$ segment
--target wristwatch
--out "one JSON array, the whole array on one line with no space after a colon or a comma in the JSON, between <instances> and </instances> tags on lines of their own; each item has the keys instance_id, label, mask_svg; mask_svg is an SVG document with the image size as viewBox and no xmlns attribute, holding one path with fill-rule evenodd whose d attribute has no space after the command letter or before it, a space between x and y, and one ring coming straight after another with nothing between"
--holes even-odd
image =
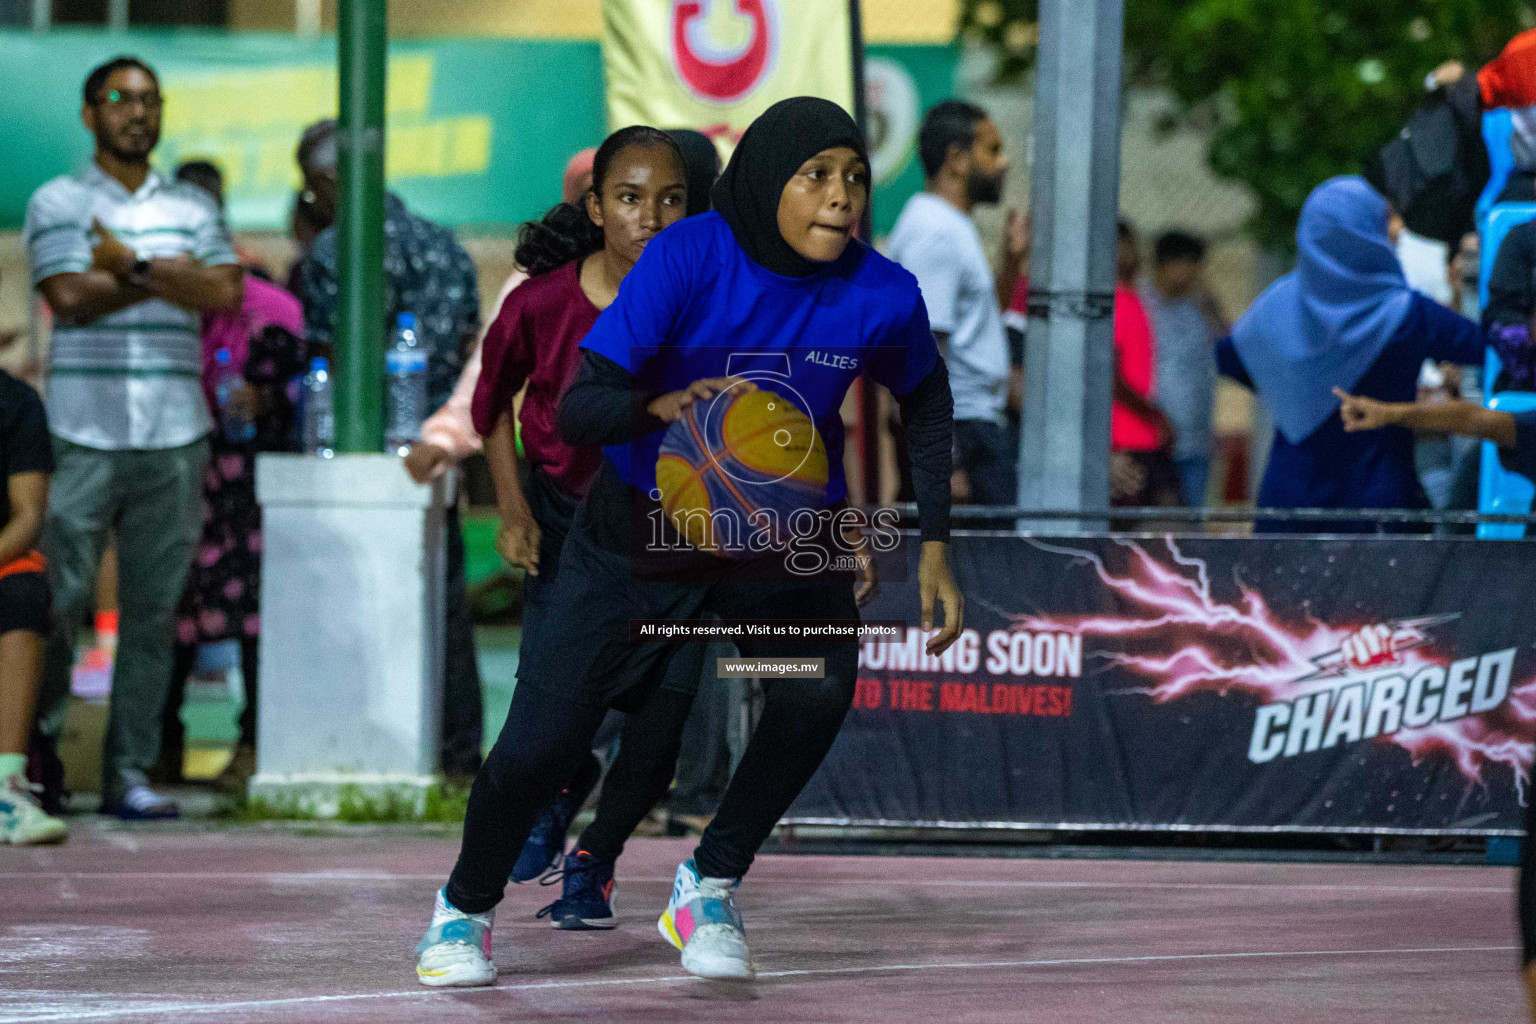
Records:
<instances>
[{"instance_id":1,"label":"wristwatch","mask_svg":"<svg viewBox=\"0 0 1536 1024\"><path fill-rule=\"evenodd\" d=\"M128 283L140 287L147 287L150 283L150 273L151 265L150 260L143 258L136 258L127 277Z\"/></svg>"}]
</instances>

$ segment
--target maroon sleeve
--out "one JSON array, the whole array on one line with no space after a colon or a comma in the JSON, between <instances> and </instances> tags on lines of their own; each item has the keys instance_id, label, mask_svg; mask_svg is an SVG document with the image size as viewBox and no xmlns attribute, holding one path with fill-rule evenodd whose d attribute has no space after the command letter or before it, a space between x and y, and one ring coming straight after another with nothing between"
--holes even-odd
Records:
<instances>
[{"instance_id":1,"label":"maroon sleeve","mask_svg":"<svg viewBox=\"0 0 1536 1024\"><path fill-rule=\"evenodd\" d=\"M530 342L528 318L524 314L524 303L518 300L520 289L508 296L486 333L482 347L482 370L472 399L471 412L474 429L483 437L489 435L502 415L512 409L513 400L533 369L533 347Z\"/></svg>"}]
</instances>

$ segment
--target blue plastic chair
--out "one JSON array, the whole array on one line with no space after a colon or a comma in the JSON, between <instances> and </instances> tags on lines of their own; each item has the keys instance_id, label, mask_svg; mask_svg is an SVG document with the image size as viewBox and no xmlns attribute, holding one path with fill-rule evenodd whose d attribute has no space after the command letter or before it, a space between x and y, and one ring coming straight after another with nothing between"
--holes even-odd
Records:
<instances>
[{"instance_id":1,"label":"blue plastic chair","mask_svg":"<svg viewBox=\"0 0 1536 1024\"><path fill-rule=\"evenodd\" d=\"M1479 484L1479 510L1485 513L1496 514L1530 515L1536 494L1536 485L1526 476L1505 469L1500 460L1497 446L1492 442L1485 441L1482 447ZM1489 409L1513 413L1536 411L1536 392L1504 392L1492 396L1488 403ZM1518 523L1480 523L1476 531L1479 539L1520 539L1526 535L1526 525Z\"/></svg>"},{"instance_id":2,"label":"blue plastic chair","mask_svg":"<svg viewBox=\"0 0 1536 1024\"><path fill-rule=\"evenodd\" d=\"M1536 218L1536 203L1502 203L1494 206L1489 212L1482 231L1480 248L1479 291L1480 306L1486 308L1488 301L1488 284L1499 248L1509 231L1517 225Z\"/></svg>"},{"instance_id":3,"label":"blue plastic chair","mask_svg":"<svg viewBox=\"0 0 1536 1024\"><path fill-rule=\"evenodd\" d=\"M1485 442L1482 449L1479 484L1479 511L1490 514L1529 514L1536 494L1536 486L1527 477L1506 470L1500 461L1496 444ZM1479 282L1481 303L1485 308L1488 302L1488 283L1499 248L1510 230L1517 225L1536 218L1536 203L1506 203L1494 205L1488 213L1482 235ZM1536 409L1536 392L1495 392L1494 385L1502 368L1500 359L1490 347L1486 353L1483 371L1483 390L1487 407L1504 412L1525 412ZM1521 524L1485 524L1478 525L1477 537L1487 539L1518 539L1525 537L1525 526ZM1490 154L1497 152L1490 142ZM1485 120L1485 138L1489 123Z\"/></svg>"},{"instance_id":4,"label":"blue plastic chair","mask_svg":"<svg viewBox=\"0 0 1536 1024\"><path fill-rule=\"evenodd\" d=\"M1487 217L1504 189L1514 166L1511 144L1513 130L1511 113L1506 107L1484 113L1482 124L1482 133L1490 161L1490 178L1475 206L1476 223L1480 233L1485 230Z\"/></svg>"}]
</instances>

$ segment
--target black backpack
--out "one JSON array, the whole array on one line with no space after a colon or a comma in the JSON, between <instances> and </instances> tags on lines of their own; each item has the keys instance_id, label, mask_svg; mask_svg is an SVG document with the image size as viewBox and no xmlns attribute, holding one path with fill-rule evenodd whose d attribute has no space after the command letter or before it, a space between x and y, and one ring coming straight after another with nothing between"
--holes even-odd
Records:
<instances>
[{"instance_id":1,"label":"black backpack","mask_svg":"<svg viewBox=\"0 0 1536 1024\"><path fill-rule=\"evenodd\" d=\"M1475 205L1490 176L1490 163L1481 132L1482 115L1476 75L1468 75L1452 85L1436 89L1427 96L1395 138L1366 160L1364 176L1394 207L1412 232L1456 247L1463 235L1474 230Z\"/></svg>"}]
</instances>

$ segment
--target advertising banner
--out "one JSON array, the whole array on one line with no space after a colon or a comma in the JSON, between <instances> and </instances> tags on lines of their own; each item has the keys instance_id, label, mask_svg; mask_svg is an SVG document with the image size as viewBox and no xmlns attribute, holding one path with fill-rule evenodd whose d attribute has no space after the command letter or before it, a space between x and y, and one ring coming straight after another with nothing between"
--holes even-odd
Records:
<instances>
[{"instance_id":1,"label":"advertising banner","mask_svg":"<svg viewBox=\"0 0 1536 1024\"><path fill-rule=\"evenodd\" d=\"M75 170L91 157L92 141L80 123L81 85L91 68L121 53L135 54L159 71L166 100L156 164L168 170L184 159L212 159L225 174L229 220L235 229L286 229L299 179L294 153L305 126L337 112L336 41L258 34L130 32L121 34L60 30L44 34L0 32L0 117L16 144L0 172L0 227L19 228L30 193L53 176ZM387 86L386 174L390 183L416 212L446 224L516 223L539 216L559 199L559 181L570 154L604 137L599 47L587 42L511 39L403 40L391 44Z\"/></svg>"},{"instance_id":2,"label":"advertising banner","mask_svg":"<svg viewBox=\"0 0 1536 1024\"><path fill-rule=\"evenodd\" d=\"M865 65L867 131L875 190L872 226L877 237L890 233L907 199L924 188L925 177L917 152L917 137L924 112L939 102L954 97L958 48L937 46L867 46Z\"/></svg>"},{"instance_id":3,"label":"advertising banner","mask_svg":"<svg viewBox=\"0 0 1536 1024\"><path fill-rule=\"evenodd\" d=\"M924 634L913 626L901 640L864 642L854 708L829 758L787 816L794 823L912 826L1499 834L1519 831L1536 734L1536 621L1523 594L1536 574L1536 543L1396 537L1062 538L957 535L952 548L956 576L967 600L963 638L939 659L922 653ZM887 586L865 613L869 619L915 619L915 582Z\"/></svg>"},{"instance_id":4,"label":"advertising banner","mask_svg":"<svg viewBox=\"0 0 1536 1024\"><path fill-rule=\"evenodd\" d=\"M0 229L20 229L28 196L47 179L76 169L90 158L92 141L79 121L81 84L91 68L121 53L135 53L160 71L166 98L156 164L169 170L184 159L212 159L225 173L229 220L236 230L286 230L299 178L293 154L304 126L336 112L337 90L334 39L307 40L285 35L136 31L118 34L58 28L45 34L0 31L0 118L15 143L0 170ZM561 172L572 153L600 142L605 132L603 58L598 43L582 40L489 38L397 41L391 44L387 94L387 172L389 183L417 212L448 225L510 225L539 216L558 200ZM877 234L888 230L906 197L923 186L914 141L923 108L951 95L958 53L947 46L886 45L868 47L867 71ZM837 53L839 81L852 90L846 43ZM660 109L652 122L664 127L685 126Z\"/></svg>"},{"instance_id":5,"label":"advertising banner","mask_svg":"<svg viewBox=\"0 0 1536 1024\"><path fill-rule=\"evenodd\" d=\"M835 101L853 114L852 40L848 0L602 0L604 70L607 78L609 121L613 129L633 124L694 128L732 145L749 123L777 100L799 95L816 95Z\"/></svg>"}]
</instances>

